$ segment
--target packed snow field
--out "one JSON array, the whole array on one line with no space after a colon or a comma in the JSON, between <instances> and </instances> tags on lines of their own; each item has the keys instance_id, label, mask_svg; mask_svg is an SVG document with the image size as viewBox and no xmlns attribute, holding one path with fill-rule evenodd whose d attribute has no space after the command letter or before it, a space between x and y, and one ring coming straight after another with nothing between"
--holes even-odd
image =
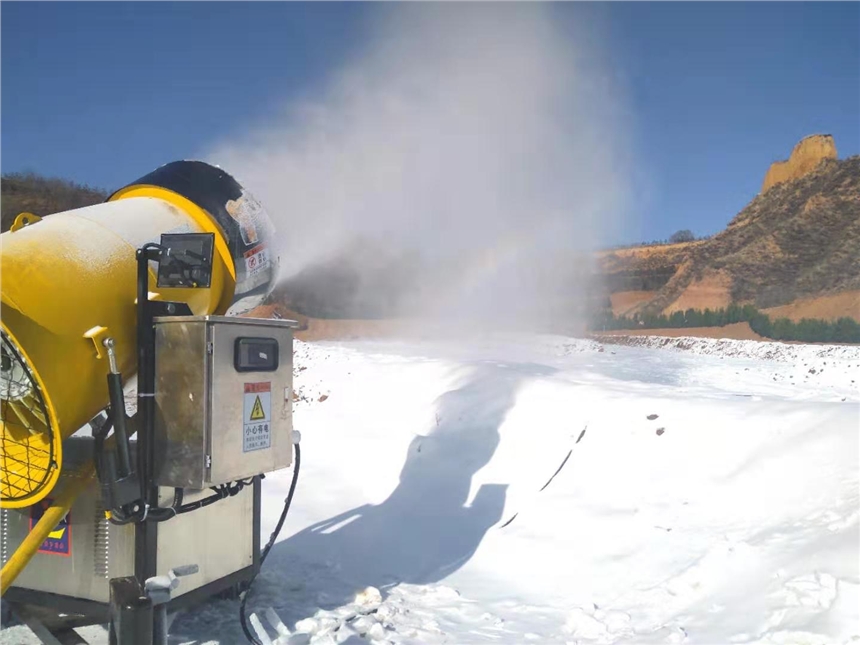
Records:
<instances>
[{"instance_id":1,"label":"packed snow field","mask_svg":"<svg viewBox=\"0 0 860 645\"><path fill-rule=\"evenodd\" d=\"M860 639L860 568L858 516L860 392L852 380L860 372L858 347L831 351L774 344L769 358L707 353L718 341L701 340L698 352L609 346L566 338L509 336L463 342L360 342L296 345L296 426L302 433L304 461L296 500L282 539L267 562L250 603L261 613L270 606L283 621L280 642L507 643L838 643ZM176 621L175 632L193 642L240 642L234 604L224 601ZM265 535L274 523L289 482L289 472L267 478Z\"/></svg>"},{"instance_id":2,"label":"packed snow field","mask_svg":"<svg viewBox=\"0 0 860 645\"><path fill-rule=\"evenodd\" d=\"M294 506L248 602L274 643L581 643L753 643L834 644L860 641L860 389L860 348L780 350L766 357L714 349L719 341L696 339L695 351L616 346L557 337L498 336L460 341L368 341L295 345L295 427L302 432L303 462ZM172 629L174 643L243 643L235 601L218 600L178 617ZM286 470L264 480L264 540L275 525L292 475Z\"/></svg>"}]
</instances>

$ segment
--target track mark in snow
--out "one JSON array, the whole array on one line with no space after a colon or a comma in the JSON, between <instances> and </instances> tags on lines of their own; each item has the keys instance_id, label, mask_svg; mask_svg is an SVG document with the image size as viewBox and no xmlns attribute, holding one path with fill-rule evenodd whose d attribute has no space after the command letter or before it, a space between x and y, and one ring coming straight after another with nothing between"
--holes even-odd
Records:
<instances>
[{"instance_id":1,"label":"track mark in snow","mask_svg":"<svg viewBox=\"0 0 860 645\"><path fill-rule=\"evenodd\" d=\"M541 492L545 490L565 466L572 454L573 449L571 447L559 466L549 479L537 492ZM511 524L516 517L518 516L519 512L517 512L498 528L504 528ZM574 443L574 445L579 443L585 434L588 426L586 425L583 429Z\"/></svg>"},{"instance_id":2,"label":"track mark in snow","mask_svg":"<svg viewBox=\"0 0 860 645\"><path fill-rule=\"evenodd\" d=\"M572 449L570 449L567 454L558 468L544 485L538 490L541 492L546 489L553 480L561 471L569 459L572 453Z\"/></svg>"},{"instance_id":3,"label":"track mark in snow","mask_svg":"<svg viewBox=\"0 0 860 645\"><path fill-rule=\"evenodd\" d=\"M549 485L561 471L564 467L568 461L572 453L573 449L572 447L567 454L558 468L544 485L544 486L539 489L539 493L546 489ZM583 429L574 443L574 445L578 444L584 436L586 432L588 425L586 425Z\"/></svg>"}]
</instances>

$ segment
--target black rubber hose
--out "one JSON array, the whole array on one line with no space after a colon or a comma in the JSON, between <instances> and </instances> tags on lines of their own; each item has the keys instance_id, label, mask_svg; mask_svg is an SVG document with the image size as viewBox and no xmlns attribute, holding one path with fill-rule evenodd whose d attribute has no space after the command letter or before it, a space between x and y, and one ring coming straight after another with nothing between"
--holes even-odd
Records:
<instances>
[{"instance_id":1,"label":"black rubber hose","mask_svg":"<svg viewBox=\"0 0 860 645\"><path fill-rule=\"evenodd\" d=\"M126 516L120 512L116 509L111 509L109 521L115 525L125 525L134 522L138 521L140 513L138 512L128 516Z\"/></svg>"},{"instance_id":2,"label":"black rubber hose","mask_svg":"<svg viewBox=\"0 0 860 645\"><path fill-rule=\"evenodd\" d=\"M247 600L250 594L253 583L276 540L283 526L290 508L296 487L301 461L301 452L299 444L294 444L295 456L291 485L280 518L265 547L261 554L260 561L260 566L248 583L246 590L242 593L239 610L241 627L247 640L254 645L263 645L261 641L252 633L248 626L245 612Z\"/></svg>"}]
</instances>

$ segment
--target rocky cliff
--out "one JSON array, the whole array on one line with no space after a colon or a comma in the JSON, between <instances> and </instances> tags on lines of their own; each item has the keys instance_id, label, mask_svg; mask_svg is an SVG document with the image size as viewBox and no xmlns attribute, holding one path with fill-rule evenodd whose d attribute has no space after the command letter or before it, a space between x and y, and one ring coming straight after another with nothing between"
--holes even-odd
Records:
<instances>
[{"instance_id":1,"label":"rocky cliff","mask_svg":"<svg viewBox=\"0 0 860 645\"><path fill-rule=\"evenodd\" d=\"M819 134L805 137L794 148L788 160L774 162L766 173L761 192L764 193L776 184L798 179L814 171L824 159L837 159L837 152L833 136Z\"/></svg>"},{"instance_id":2,"label":"rocky cliff","mask_svg":"<svg viewBox=\"0 0 860 645\"><path fill-rule=\"evenodd\" d=\"M825 159L811 172L798 179L781 183L756 197L723 231L690 251L677 272L643 309L654 312L670 311L688 306L685 298L699 292L716 297L699 305L717 308L730 301L741 304L750 303L762 309L787 305L801 299L813 299L860 290L860 155L843 160ZM860 313L849 308L841 314L860 319ZM844 303L850 307L850 299Z\"/></svg>"},{"instance_id":3,"label":"rocky cliff","mask_svg":"<svg viewBox=\"0 0 860 645\"><path fill-rule=\"evenodd\" d=\"M791 317L817 317L829 319L847 315L860 320L857 299L860 295L860 155L839 161L832 135L815 135L804 138L795 147L788 161L774 163L768 171L762 192L717 235L694 243L609 251L598 254L598 266L608 290L614 313L628 315L640 312L669 314L678 310L726 307L729 303L750 304Z\"/></svg>"}]
</instances>

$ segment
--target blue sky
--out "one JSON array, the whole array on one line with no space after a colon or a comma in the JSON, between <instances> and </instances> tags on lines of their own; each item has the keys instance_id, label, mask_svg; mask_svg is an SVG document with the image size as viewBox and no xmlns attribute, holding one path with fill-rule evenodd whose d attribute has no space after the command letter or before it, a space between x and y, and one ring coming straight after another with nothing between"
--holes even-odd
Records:
<instances>
[{"instance_id":1,"label":"blue sky","mask_svg":"<svg viewBox=\"0 0 860 645\"><path fill-rule=\"evenodd\" d=\"M30 170L107 188L117 187L172 159L195 157L214 142L276 112L311 91L356 51L366 37L375 6L350 3L2 3L2 171ZM598 20L606 37L612 76L626 89L637 147L647 175L647 188L634 206L641 228L627 231L622 242L663 238L683 227L702 235L718 231L757 193L769 162L786 157L799 138L818 131L834 134L841 158L860 153L860 3L650 3L556 4L559 21L577 21L587 14Z\"/></svg>"}]
</instances>

